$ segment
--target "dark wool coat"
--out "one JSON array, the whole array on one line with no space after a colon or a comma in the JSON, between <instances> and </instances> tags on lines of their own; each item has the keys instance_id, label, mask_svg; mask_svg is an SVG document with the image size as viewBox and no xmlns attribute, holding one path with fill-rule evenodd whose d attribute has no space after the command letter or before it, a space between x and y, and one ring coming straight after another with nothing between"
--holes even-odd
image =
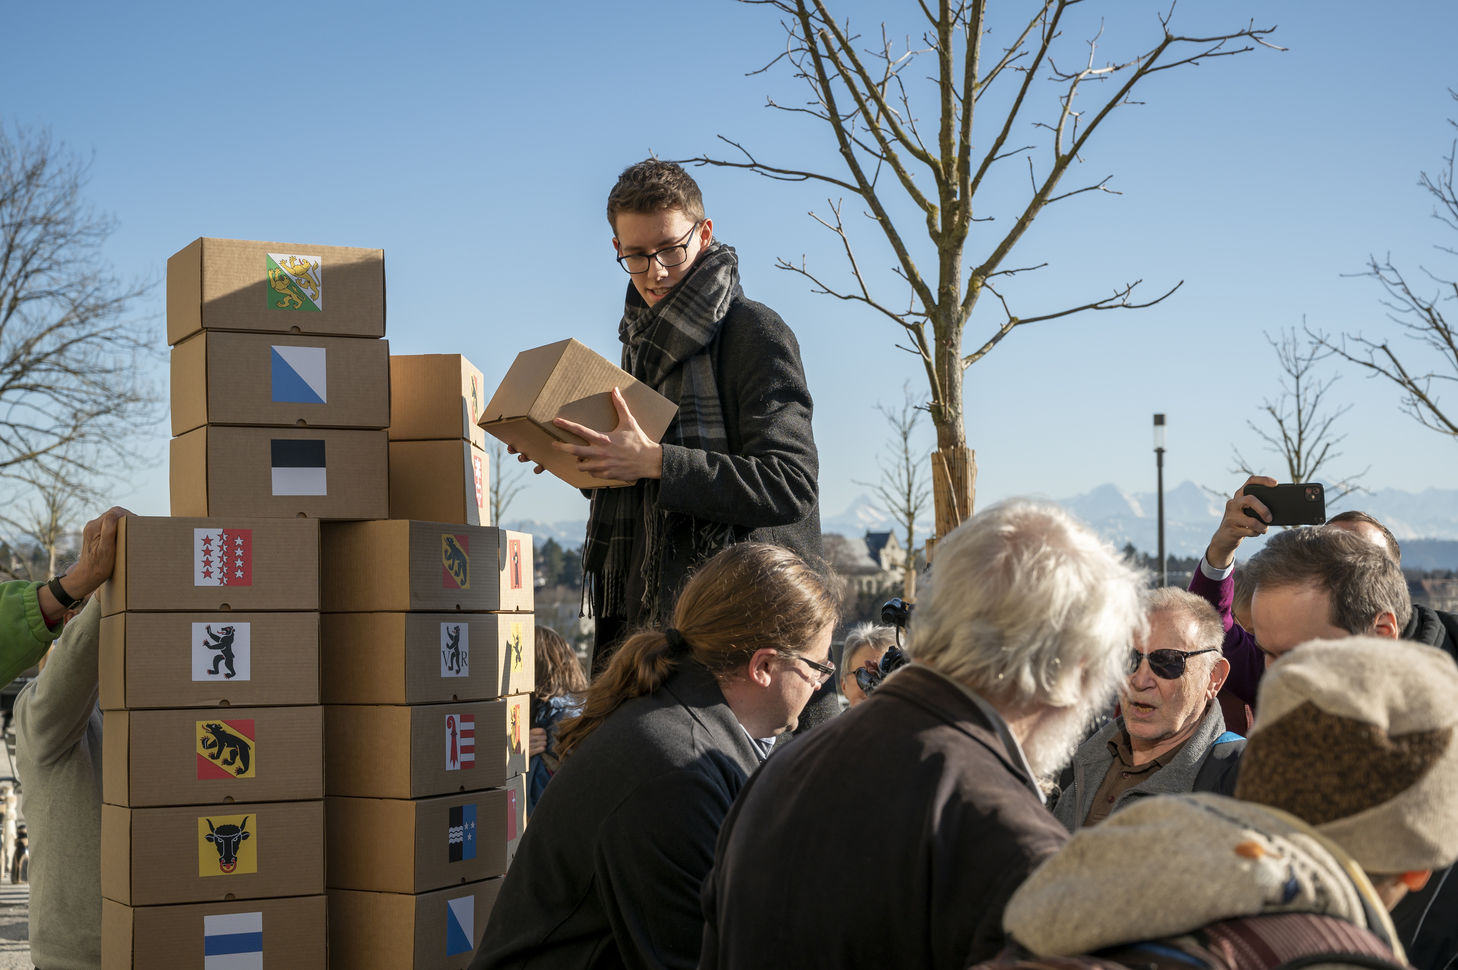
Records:
<instances>
[{"instance_id":1,"label":"dark wool coat","mask_svg":"<svg viewBox=\"0 0 1458 970\"><path fill-rule=\"evenodd\" d=\"M1068 833L1045 808L1037 787L973 699L955 683L924 667L912 664L893 675L864 703L798 739L756 773L725 822L713 871L704 888L706 925L700 966L709 970L912 967L958 969L993 956L1006 943L1001 924L1006 901L1034 867L1067 841Z\"/></svg>"},{"instance_id":2,"label":"dark wool coat","mask_svg":"<svg viewBox=\"0 0 1458 970\"><path fill-rule=\"evenodd\" d=\"M715 839L730 805L760 760L708 669L687 657L655 693L626 701L568 756L539 801L495 904L471 968L537 968L695 967L701 940L700 886L712 863Z\"/></svg>"}]
</instances>

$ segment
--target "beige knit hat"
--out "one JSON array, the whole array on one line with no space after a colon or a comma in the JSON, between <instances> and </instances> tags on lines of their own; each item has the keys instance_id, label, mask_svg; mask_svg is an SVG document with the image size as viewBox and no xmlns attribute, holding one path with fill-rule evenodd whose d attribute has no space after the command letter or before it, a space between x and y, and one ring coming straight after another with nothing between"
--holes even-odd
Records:
<instances>
[{"instance_id":1,"label":"beige knit hat","mask_svg":"<svg viewBox=\"0 0 1458 970\"><path fill-rule=\"evenodd\" d=\"M1458 666L1446 653L1421 644L1368 637L1311 641L1286 654L1264 674L1258 695L1258 714L1241 761L1235 797L1280 808L1302 819L1346 850L1371 875L1387 875L1446 867L1458 857Z\"/></svg>"}]
</instances>

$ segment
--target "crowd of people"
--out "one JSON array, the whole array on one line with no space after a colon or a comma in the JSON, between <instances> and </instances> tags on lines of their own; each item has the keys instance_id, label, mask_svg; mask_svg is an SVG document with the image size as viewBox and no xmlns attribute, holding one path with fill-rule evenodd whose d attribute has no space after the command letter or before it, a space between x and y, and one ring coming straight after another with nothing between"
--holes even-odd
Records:
<instances>
[{"instance_id":1,"label":"crowd of people","mask_svg":"<svg viewBox=\"0 0 1458 970\"><path fill-rule=\"evenodd\" d=\"M631 484L590 491L583 603L596 628L589 677L560 635L539 626L530 739L529 822L470 965L482 968L1202 968L1265 970L1313 965L1458 970L1458 617L1411 603L1392 532L1361 512L1273 535L1237 569L1239 544L1268 530L1271 511L1243 486L1231 498L1187 590L1149 588L1148 577L1061 508L1015 500L985 509L942 538L905 631L863 623L833 644L841 620L837 586L822 563L811 402L794 337L777 313L743 296L734 249L716 239L697 185L680 166L651 159L628 168L608 195L615 258L629 276L620 328L624 369L679 407L661 442L645 436L619 393L612 432L557 420L570 439L556 444L592 476ZM32 837L32 955L41 970L100 966L99 839L73 836L99 830L101 717L95 703L99 608L82 602L111 572L118 510L87 524L77 565L51 582L0 585L0 676L14 677L61 637L49 663L16 701L21 770Z\"/></svg>"}]
</instances>

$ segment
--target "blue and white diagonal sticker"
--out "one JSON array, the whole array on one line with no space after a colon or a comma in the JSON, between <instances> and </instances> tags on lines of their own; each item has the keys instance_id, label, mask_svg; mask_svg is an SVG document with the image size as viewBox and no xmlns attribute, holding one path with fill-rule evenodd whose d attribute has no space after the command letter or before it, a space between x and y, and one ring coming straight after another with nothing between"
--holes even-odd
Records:
<instances>
[{"instance_id":1,"label":"blue and white diagonal sticker","mask_svg":"<svg viewBox=\"0 0 1458 970\"><path fill-rule=\"evenodd\" d=\"M271 398L272 402L327 403L327 357L325 348L271 345Z\"/></svg>"},{"instance_id":2,"label":"blue and white diagonal sticker","mask_svg":"<svg viewBox=\"0 0 1458 970\"><path fill-rule=\"evenodd\" d=\"M446 956L469 952L474 948L474 895L447 900Z\"/></svg>"}]
</instances>

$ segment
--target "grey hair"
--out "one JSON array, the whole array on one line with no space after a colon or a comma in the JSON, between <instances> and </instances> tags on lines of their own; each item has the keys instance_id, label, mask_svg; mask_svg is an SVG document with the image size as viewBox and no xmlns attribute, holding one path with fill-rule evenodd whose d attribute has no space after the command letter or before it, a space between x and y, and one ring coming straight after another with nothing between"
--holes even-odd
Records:
<instances>
[{"instance_id":1,"label":"grey hair","mask_svg":"<svg viewBox=\"0 0 1458 970\"><path fill-rule=\"evenodd\" d=\"M1146 618L1161 613L1168 613L1189 619L1194 627L1192 640L1182 645L1181 649L1193 651L1215 650L1187 660L1204 674L1210 673L1223 655L1224 625L1219 613L1207 600L1186 590L1175 587L1161 587L1149 592L1145 598ZM1156 649L1166 644L1151 644L1149 649Z\"/></svg>"},{"instance_id":2,"label":"grey hair","mask_svg":"<svg viewBox=\"0 0 1458 970\"><path fill-rule=\"evenodd\" d=\"M876 650L878 657L896 643L896 631L894 627L867 622L863 622L851 628L845 636L839 662L839 674L842 679L853 670L846 665L857 651L867 647Z\"/></svg>"},{"instance_id":3,"label":"grey hair","mask_svg":"<svg viewBox=\"0 0 1458 970\"><path fill-rule=\"evenodd\" d=\"M937 546L930 596L924 598L911 620L908 653L917 661L963 683L1006 712L1103 704L1125 679L1128 651L1135 635L1146 628L1140 592L1145 577L1086 526L1055 505L1015 499L991 507L954 530Z\"/></svg>"}]
</instances>

